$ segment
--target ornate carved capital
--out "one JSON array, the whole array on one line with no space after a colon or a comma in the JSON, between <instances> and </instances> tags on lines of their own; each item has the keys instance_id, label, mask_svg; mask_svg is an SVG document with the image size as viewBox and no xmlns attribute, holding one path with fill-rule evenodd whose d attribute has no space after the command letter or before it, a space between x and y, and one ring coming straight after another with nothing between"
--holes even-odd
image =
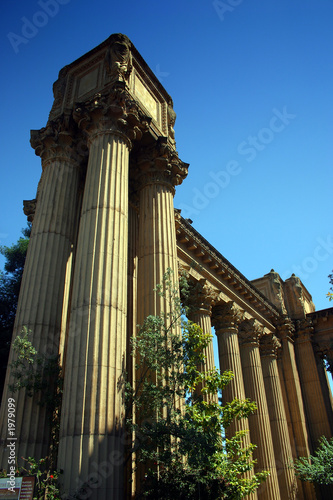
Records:
<instances>
[{"instance_id":1,"label":"ornate carved capital","mask_svg":"<svg viewBox=\"0 0 333 500\"><path fill-rule=\"evenodd\" d=\"M295 324L296 326L296 342L299 343L307 342L311 342L312 340L314 329L311 320L306 319L304 320L296 320Z\"/></svg>"},{"instance_id":2,"label":"ornate carved capital","mask_svg":"<svg viewBox=\"0 0 333 500\"><path fill-rule=\"evenodd\" d=\"M69 162L67 161L75 162L75 164L81 163L83 158L87 155L87 149L84 144L78 142L75 123L73 121L70 113L66 113L53 120L49 120L46 126L39 130L32 130L30 142L33 149L35 149L35 155L42 157L42 164L43 170L50 161L59 160Z\"/></svg>"},{"instance_id":3,"label":"ornate carved capital","mask_svg":"<svg viewBox=\"0 0 333 500\"><path fill-rule=\"evenodd\" d=\"M137 155L137 167L134 173L135 178L138 183L140 189L149 184L155 183L159 184L161 183L165 184L174 191L174 187L181 184L188 174L188 165L180 160L176 151L170 146L166 137L159 137L157 141L153 145L143 148L141 148Z\"/></svg>"},{"instance_id":4,"label":"ornate carved capital","mask_svg":"<svg viewBox=\"0 0 333 500\"><path fill-rule=\"evenodd\" d=\"M239 340L241 344L254 344L259 346L259 341L263 334L264 328L256 319L253 318L242 321L239 327Z\"/></svg>"},{"instance_id":5,"label":"ornate carved capital","mask_svg":"<svg viewBox=\"0 0 333 500\"><path fill-rule=\"evenodd\" d=\"M136 102L130 95L123 82L119 81L112 89L108 88L102 93L97 93L91 98L84 102L76 104L73 116L79 127L87 132L88 136L88 141L92 141L94 137L100 134L111 133L117 134L126 139L130 149L132 145L131 141L141 139L143 132L148 130L151 119L143 114Z\"/></svg>"},{"instance_id":6,"label":"ornate carved capital","mask_svg":"<svg viewBox=\"0 0 333 500\"><path fill-rule=\"evenodd\" d=\"M186 304L189 308L189 314L193 314L202 313L207 315L211 315L212 306L215 302L218 296L218 291L209 285L205 279L201 279L200 281L195 283L193 282L190 283L190 290L188 299Z\"/></svg>"},{"instance_id":7,"label":"ornate carved capital","mask_svg":"<svg viewBox=\"0 0 333 500\"><path fill-rule=\"evenodd\" d=\"M295 327L292 321L289 317L285 316L283 316L276 326L276 333L279 339L282 340L286 339L293 342L294 338L295 331Z\"/></svg>"},{"instance_id":8,"label":"ornate carved capital","mask_svg":"<svg viewBox=\"0 0 333 500\"><path fill-rule=\"evenodd\" d=\"M269 334L264 334L260 339L260 352L263 357L269 356L277 358L278 351L281 347L281 344L277 337L273 334L271 333L267 333Z\"/></svg>"},{"instance_id":9,"label":"ornate carved capital","mask_svg":"<svg viewBox=\"0 0 333 500\"><path fill-rule=\"evenodd\" d=\"M230 301L230 302L223 304L215 306L213 312L212 319L212 323L215 328L217 334L224 330L228 330L233 329L237 330L239 324L243 318L244 312L237 307L234 302Z\"/></svg>"}]
</instances>

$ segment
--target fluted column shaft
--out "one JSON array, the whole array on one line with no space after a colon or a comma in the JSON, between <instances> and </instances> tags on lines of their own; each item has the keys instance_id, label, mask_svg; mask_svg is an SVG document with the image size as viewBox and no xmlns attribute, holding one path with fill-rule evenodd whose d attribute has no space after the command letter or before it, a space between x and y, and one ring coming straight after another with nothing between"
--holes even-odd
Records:
<instances>
[{"instance_id":1,"label":"fluted column shaft","mask_svg":"<svg viewBox=\"0 0 333 500\"><path fill-rule=\"evenodd\" d=\"M32 332L29 338L39 355L46 356L46 360L59 354L59 337L64 334L66 323L63 319L63 313L68 301L68 281L70 273L73 246L77 229L77 211L79 184L79 159L72 148L73 138L68 130L64 130L64 123L61 119L38 131L32 131L32 146L36 149L36 153L42 157L43 172L39 186L36 209L21 286L13 335L13 339L22 332L23 325ZM16 457L20 463L22 458L32 456L38 459L49 455L50 435L50 416L44 407L39 404L43 396L40 392L34 393L33 398L27 395L25 389L21 389L14 397L16 401ZM16 357L12 349L10 354L1 410L1 439L7 439L7 399L14 396L9 391L8 384L13 382L10 373L10 366ZM7 468L7 449L2 456L2 467Z\"/></svg>"},{"instance_id":2,"label":"fluted column shaft","mask_svg":"<svg viewBox=\"0 0 333 500\"><path fill-rule=\"evenodd\" d=\"M312 453L318 445L320 437L324 435L329 439L332 435L332 430L333 422L328 416L324 398L323 396L321 383L318 372L318 368L311 340L313 328L306 320L303 322L297 322L297 333L295 343L295 353L302 391L309 430L312 446Z\"/></svg>"},{"instance_id":3,"label":"fluted column shaft","mask_svg":"<svg viewBox=\"0 0 333 500\"><path fill-rule=\"evenodd\" d=\"M240 353L238 337L238 324L241 319L241 313L230 301L228 304L216 306L213 311L213 316L212 320L216 335L217 335L220 367L220 372L228 371L232 371L234 378L223 390L222 398L223 404L233 401L236 398L243 400L245 399L245 392ZM248 419L243 418L239 420L235 419L230 425L226 432L228 436L233 436L238 431L244 430L249 431ZM246 444L250 444L250 439L246 439Z\"/></svg>"},{"instance_id":4,"label":"fluted column shaft","mask_svg":"<svg viewBox=\"0 0 333 500\"><path fill-rule=\"evenodd\" d=\"M64 383L64 396L62 409L58 466L65 470L64 487L66 492L75 490L80 483L88 481L91 473L96 473L96 464L107 463L110 468L110 472L91 498L122 498L123 466L118 460L123 454L123 423L124 413L122 393L118 386L124 364L126 345L127 267L128 171L129 146L127 138L111 129L94 135L91 139L87 174L81 216L76 259Z\"/></svg>"},{"instance_id":5,"label":"fluted column shaft","mask_svg":"<svg viewBox=\"0 0 333 500\"><path fill-rule=\"evenodd\" d=\"M287 422L282 393L277 363L277 351L280 346L278 339L273 334L263 335L260 341L260 345L261 361L271 428L274 452L280 491L281 499L291 499L296 498L297 490L297 486L295 474L289 465L292 455Z\"/></svg>"},{"instance_id":6,"label":"fluted column shaft","mask_svg":"<svg viewBox=\"0 0 333 500\"><path fill-rule=\"evenodd\" d=\"M241 350L240 348L245 389L246 396L257 403L257 412L249 417L249 423L252 442L258 446L254 452L254 456L257 460L255 471L270 470L270 475L264 483L258 488L258 498L261 500L277 500L281 498L277 476L270 423L259 349L259 340L262 330L259 324L254 320L245 320L240 326Z\"/></svg>"},{"instance_id":7,"label":"fluted column shaft","mask_svg":"<svg viewBox=\"0 0 333 500\"><path fill-rule=\"evenodd\" d=\"M322 390L322 386L318 371L318 367L315 356L311 339L312 339L313 328L310 322L305 320L296 322L295 351L304 404L306 417L311 443L311 452L313 453L318 446L320 437L324 436L328 439L332 438L332 430L333 426L332 415L332 411L328 411ZM333 497L333 485L327 486L316 486L317 496L324 499Z\"/></svg>"},{"instance_id":8,"label":"fluted column shaft","mask_svg":"<svg viewBox=\"0 0 333 500\"><path fill-rule=\"evenodd\" d=\"M199 325L204 334L211 334L212 330L211 316L212 312L212 305L218 294L214 289L205 283L205 280L202 281L191 286L188 303L189 309L188 315L190 320ZM208 372L215 369L214 352L212 338L209 344L204 348L203 354L205 358L198 368L200 372ZM218 395L213 395L203 394L203 399L206 401L213 400L218 403ZM202 383L197 388L198 393L201 394Z\"/></svg>"},{"instance_id":9,"label":"fluted column shaft","mask_svg":"<svg viewBox=\"0 0 333 500\"><path fill-rule=\"evenodd\" d=\"M292 448L295 454L294 458L310 455L309 439L306 424L304 407L299 376L296 363L294 344L294 327L291 321L286 318L277 326L277 333L282 345L280 364L282 369L280 371L283 375L286 396L288 404L291 423L289 427L290 437L290 442L294 441L295 449ZM314 487L310 483L298 481L298 492L300 499L312 500L316 498Z\"/></svg>"},{"instance_id":10,"label":"fluted column shaft","mask_svg":"<svg viewBox=\"0 0 333 500\"><path fill-rule=\"evenodd\" d=\"M236 398L242 400L246 400L238 335L238 324L241 322L242 314L232 302L214 307L213 312L212 321L217 336L218 344L220 368L220 372L231 371L234 375L233 380L223 389L222 396L222 402L224 406L227 402L231 402ZM243 439L244 448L252 442L248 418L243 418L239 419L234 419L225 431L228 438L232 438L238 431L246 431L247 433ZM257 491L248 496L252 500L257 500ZM252 473L248 472L247 477L251 477Z\"/></svg>"},{"instance_id":11,"label":"fluted column shaft","mask_svg":"<svg viewBox=\"0 0 333 500\"><path fill-rule=\"evenodd\" d=\"M138 323L142 324L147 315L159 315L162 311L168 313L170 306L167 300L157 295L155 289L157 284L161 284L165 273L169 267L174 273L173 280L178 282L177 248L173 199L175 192L175 185L180 184L187 174L187 165L180 161L176 152L167 143L164 138L159 138L156 144L138 153L137 160L136 181L139 188L139 227L138 260Z\"/></svg>"}]
</instances>

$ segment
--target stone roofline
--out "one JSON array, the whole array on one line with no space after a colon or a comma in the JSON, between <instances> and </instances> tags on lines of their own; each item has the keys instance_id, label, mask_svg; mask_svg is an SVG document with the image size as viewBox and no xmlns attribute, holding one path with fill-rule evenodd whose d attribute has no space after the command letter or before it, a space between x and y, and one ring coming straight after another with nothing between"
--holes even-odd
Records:
<instances>
[{"instance_id":1,"label":"stone roofline","mask_svg":"<svg viewBox=\"0 0 333 500\"><path fill-rule=\"evenodd\" d=\"M193 261L200 261L208 266L212 272L216 274L219 280L225 281L229 287L233 287L236 293L241 295L248 301L257 308L259 308L261 313L268 319L274 323L281 317L280 313L277 307L273 304L239 271L212 245L181 216L179 210L176 210L176 233L178 242L186 245L188 251L193 252ZM198 250L202 254L198 257Z\"/></svg>"}]
</instances>

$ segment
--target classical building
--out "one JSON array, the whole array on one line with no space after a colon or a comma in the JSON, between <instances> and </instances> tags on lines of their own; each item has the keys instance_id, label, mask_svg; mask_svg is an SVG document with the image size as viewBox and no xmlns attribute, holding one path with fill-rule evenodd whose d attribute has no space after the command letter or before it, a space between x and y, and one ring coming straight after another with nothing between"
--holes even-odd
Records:
<instances>
[{"instance_id":1,"label":"classical building","mask_svg":"<svg viewBox=\"0 0 333 500\"><path fill-rule=\"evenodd\" d=\"M96 48L62 69L54 86L54 102L45 128L31 131L31 144L42 163L42 173L35 200L25 201L25 212L33 224L13 335L19 334L24 326L31 330L33 344L39 352L51 357L59 354L64 378L64 388L60 419L58 467L63 470L63 491L73 494L85 484L85 490L76 497L102 500L131 498L131 491L126 490L124 403L120 381L125 367L133 375L128 346L130 338L147 315L166 311L167 303L152 291L169 267L177 274L181 269L196 286L192 301L196 306L193 318L206 331L215 328L221 370L231 369L236 376L223 395L224 400L248 397L257 402L258 412L247 419L235 422L230 430L249 429L249 438L256 446L257 470L270 469L271 476L252 498L271 500L333 498L333 492L297 482L288 464L291 458L311 454L321 436L331 437L333 433L332 399L322 357L332 353L333 309L315 312L310 294L295 275L284 281L273 271L251 283L198 233L173 205L174 190L187 177L188 167L177 154L174 131L175 115L171 98L126 35L114 34ZM16 396L16 457L45 457L50 451L50 425L45 407L38 404L41 396L38 392L31 398L23 389ZM1 411L1 466L6 468L8 461L7 399L12 395L8 387L10 374L8 369ZM206 354L208 367L214 364L212 343Z\"/></svg>"}]
</instances>

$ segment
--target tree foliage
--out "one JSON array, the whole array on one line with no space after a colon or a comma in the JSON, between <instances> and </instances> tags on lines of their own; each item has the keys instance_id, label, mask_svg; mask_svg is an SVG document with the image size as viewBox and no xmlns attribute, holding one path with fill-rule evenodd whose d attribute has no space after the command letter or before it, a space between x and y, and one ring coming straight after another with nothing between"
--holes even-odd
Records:
<instances>
[{"instance_id":1,"label":"tree foliage","mask_svg":"<svg viewBox=\"0 0 333 500\"><path fill-rule=\"evenodd\" d=\"M233 438L225 439L223 431L233 419L246 417L257 409L255 403L248 400L235 400L222 406L215 396L234 378L231 372L220 373L215 369L201 374L198 368L204 360L204 350L211 341L211 335L203 333L200 327L184 318L186 311L179 302L179 284L173 285L170 269L156 291L167 304L170 312L146 318L136 337L132 338L132 354L136 360L137 377L134 384L127 382L126 390L127 424L134 437L132 450L137 468L144 465L146 472L139 498L158 499L239 499L255 490L269 473L246 474L253 469L254 462L252 456L254 445L244 446L244 432L238 432ZM181 279L182 296L188 292L185 281ZM182 335L178 334L181 326Z\"/></svg>"},{"instance_id":2,"label":"tree foliage","mask_svg":"<svg viewBox=\"0 0 333 500\"><path fill-rule=\"evenodd\" d=\"M320 444L313 456L303 457L295 461L294 466L296 475L303 481L307 481L322 485L329 485L333 484L333 437L328 441L326 437L322 436L320 440Z\"/></svg>"},{"instance_id":3,"label":"tree foliage","mask_svg":"<svg viewBox=\"0 0 333 500\"><path fill-rule=\"evenodd\" d=\"M0 252L5 258L4 271L0 270L0 398L2 393L8 359L9 352L16 311L22 276L24 267L28 244L31 231L31 224L29 223L27 228L22 230L23 237L20 237L18 241L10 247L6 246L0 246Z\"/></svg>"}]
</instances>

